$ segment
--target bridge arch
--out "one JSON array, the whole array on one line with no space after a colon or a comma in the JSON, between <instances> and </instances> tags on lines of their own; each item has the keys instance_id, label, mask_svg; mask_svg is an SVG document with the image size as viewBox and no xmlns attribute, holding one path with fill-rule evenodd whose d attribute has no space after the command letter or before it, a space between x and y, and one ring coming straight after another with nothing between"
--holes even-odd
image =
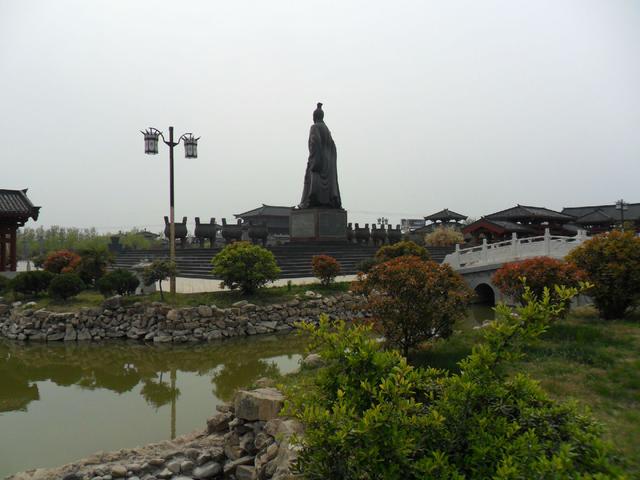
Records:
<instances>
[{"instance_id":1,"label":"bridge arch","mask_svg":"<svg viewBox=\"0 0 640 480\"><path fill-rule=\"evenodd\" d=\"M494 289L490 284L486 283L480 283L474 287L474 291L476 295L476 301L481 304L491 306L495 306L496 302L496 293Z\"/></svg>"}]
</instances>

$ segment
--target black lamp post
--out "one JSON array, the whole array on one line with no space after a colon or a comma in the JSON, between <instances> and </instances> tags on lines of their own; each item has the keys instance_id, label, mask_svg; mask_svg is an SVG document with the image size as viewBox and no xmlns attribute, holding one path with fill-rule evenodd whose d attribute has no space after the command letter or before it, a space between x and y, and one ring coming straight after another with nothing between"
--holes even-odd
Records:
<instances>
[{"instance_id":1,"label":"black lamp post","mask_svg":"<svg viewBox=\"0 0 640 480\"><path fill-rule=\"evenodd\" d=\"M169 126L169 141L165 140L162 132L152 127L149 128L145 131L140 131L144 135L145 147L145 154L158 154L158 145L159 137L161 137L164 143L169 146L170 154L169 160L170 160L170 261L175 264L175 234L174 211L174 147L183 141L185 148L185 158L197 158L197 143L200 137L196 138L190 133L184 134L174 143L174 127ZM170 276L170 293L176 294L176 283L175 276Z\"/></svg>"}]
</instances>

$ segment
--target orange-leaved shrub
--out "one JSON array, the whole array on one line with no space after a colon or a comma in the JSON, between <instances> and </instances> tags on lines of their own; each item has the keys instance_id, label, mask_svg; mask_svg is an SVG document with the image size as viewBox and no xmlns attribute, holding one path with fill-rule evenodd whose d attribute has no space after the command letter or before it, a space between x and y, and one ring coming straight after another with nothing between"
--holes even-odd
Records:
<instances>
[{"instance_id":1,"label":"orange-leaved shrub","mask_svg":"<svg viewBox=\"0 0 640 480\"><path fill-rule=\"evenodd\" d=\"M340 274L341 270L341 265L334 257L327 255L315 255L312 259L312 269L314 276L318 278L321 282L321 284L327 286L332 283L336 276Z\"/></svg>"},{"instance_id":2,"label":"orange-leaved shrub","mask_svg":"<svg viewBox=\"0 0 640 480\"><path fill-rule=\"evenodd\" d=\"M81 262L81 257L77 254L68 250L60 250L49 253L43 264L45 270L55 274L66 273L71 273L75 272Z\"/></svg>"},{"instance_id":3,"label":"orange-leaved shrub","mask_svg":"<svg viewBox=\"0 0 640 480\"><path fill-rule=\"evenodd\" d=\"M563 285L572 288L578 288L580 283L586 281L586 274L573 263L548 257L536 257L519 262L508 263L495 272L492 278L493 282L503 295L510 297L519 304L523 304L523 295L525 291L525 284L537 298L542 298L545 287L549 289L552 301L557 302L557 294L554 287Z\"/></svg>"},{"instance_id":4,"label":"orange-leaved shrub","mask_svg":"<svg viewBox=\"0 0 640 480\"><path fill-rule=\"evenodd\" d=\"M459 231L450 227L441 226L437 228L432 232L424 236L425 245L435 247L442 247L453 246L464 243L464 235Z\"/></svg>"},{"instance_id":5,"label":"orange-leaved shrub","mask_svg":"<svg viewBox=\"0 0 640 480\"><path fill-rule=\"evenodd\" d=\"M463 278L448 265L424 260L415 256L401 256L374 266L366 276L360 274L358 280L353 286L354 291L365 295L367 299L367 308L373 315L374 321L386 338L389 343L400 348L406 357L410 348L433 338L447 338L452 334L455 321L464 317L467 305L472 295Z\"/></svg>"},{"instance_id":6,"label":"orange-leaved shrub","mask_svg":"<svg viewBox=\"0 0 640 480\"><path fill-rule=\"evenodd\" d=\"M606 319L623 318L640 300L640 238L632 231L623 232L619 231L614 231L593 237L571 251L567 258L573 262L586 272L587 280L593 285L589 292L602 317Z\"/></svg>"}]
</instances>

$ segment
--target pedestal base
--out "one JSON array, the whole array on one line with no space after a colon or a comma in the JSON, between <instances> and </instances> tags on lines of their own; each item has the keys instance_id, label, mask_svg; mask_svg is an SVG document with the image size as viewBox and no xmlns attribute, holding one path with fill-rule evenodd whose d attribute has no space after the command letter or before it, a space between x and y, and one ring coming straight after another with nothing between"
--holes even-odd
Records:
<instances>
[{"instance_id":1,"label":"pedestal base","mask_svg":"<svg viewBox=\"0 0 640 480\"><path fill-rule=\"evenodd\" d=\"M347 242L347 214L346 210L340 209L318 208L310 208L308 209L292 210L290 217L290 241L298 243L305 242Z\"/></svg>"}]
</instances>

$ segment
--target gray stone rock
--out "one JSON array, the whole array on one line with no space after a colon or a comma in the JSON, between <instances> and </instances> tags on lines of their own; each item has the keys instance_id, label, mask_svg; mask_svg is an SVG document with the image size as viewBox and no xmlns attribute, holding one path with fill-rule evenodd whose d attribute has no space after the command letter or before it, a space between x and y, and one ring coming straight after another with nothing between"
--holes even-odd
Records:
<instances>
[{"instance_id":1,"label":"gray stone rock","mask_svg":"<svg viewBox=\"0 0 640 480\"><path fill-rule=\"evenodd\" d=\"M230 412L225 413L220 412L215 415L207 420L207 430L209 434L211 434L226 431L229 425L232 415Z\"/></svg>"},{"instance_id":2,"label":"gray stone rock","mask_svg":"<svg viewBox=\"0 0 640 480\"><path fill-rule=\"evenodd\" d=\"M196 479L204 479L211 478L217 475L222 471L222 467L219 463L211 461L194 469L191 475Z\"/></svg>"},{"instance_id":3,"label":"gray stone rock","mask_svg":"<svg viewBox=\"0 0 640 480\"><path fill-rule=\"evenodd\" d=\"M254 461L254 457L249 455L250 456L244 456L232 461L226 462L223 469L224 475L228 475L234 472L238 466L245 465L251 465Z\"/></svg>"},{"instance_id":4,"label":"gray stone rock","mask_svg":"<svg viewBox=\"0 0 640 480\"><path fill-rule=\"evenodd\" d=\"M204 305L202 305L197 308L198 314L202 317L210 317L213 315L213 311L211 307Z\"/></svg>"},{"instance_id":5,"label":"gray stone rock","mask_svg":"<svg viewBox=\"0 0 640 480\"><path fill-rule=\"evenodd\" d=\"M114 310L120 307L122 298L120 295L116 295L107 299L103 302L103 307L106 309Z\"/></svg>"},{"instance_id":6,"label":"gray stone rock","mask_svg":"<svg viewBox=\"0 0 640 480\"><path fill-rule=\"evenodd\" d=\"M256 470L254 466L246 465L237 466L235 472L236 480L255 480L256 476Z\"/></svg>"},{"instance_id":7,"label":"gray stone rock","mask_svg":"<svg viewBox=\"0 0 640 480\"><path fill-rule=\"evenodd\" d=\"M242 300L232 304L232 307L235 308L240 308L245 306L249 304L250 303L246 300Z\"/></svg>"},{"instance_id":8,"label":"gray stone rock","mask_svg":"<svg viewBox=\"0 0 640 480\"><path fill-rule=\"evenodd\" d=\"M180 471L184 473L188 473L192 471L194 467L194 462L190 460L183 460L180 464Z\"/></svg>"},{"instance_id":9,"label":"gray stone rock","mask_svg":"<svg viewBox=\"0 0 640 480\"><path fill-rule=\"evenodd\" d=\"M234 401L234 408L236 416L249 421L258 420L267 421L277 417L284 404L284 397L281 392L273 388L261 388L251 391L241 390L237 392Z\"/></svg>"},{"instance_id":10,"label":"gray stone rock","mask_svg":"<svg viewBox=\"0 0 640 480\"><path fill-rule=\"evenodd\" d=\"M173 460L167 463L167 469L174 473L180 473L181 469L181 461L177 460Z\"/></svg>"},{"instance_id":11,"label":"gray stone rock","mask_svg":"<svg viewBox=\"0 0 640 480\"><path fill-rule=\"evenodd\" d=\"M115 478L119 478L126 477L127 473L127 469L125 466L121 465L113 465L110 471L111 475Z\"/></svg>"},{"instance_id":12,"label":"gray stone rock","mask_svg":"<svg viewBox=\"0 0 640 480\"><path fill-rule=\"evenodd\" d=\"M324 365L324 361L320 355L315 353L312 353L305 357L302 363L303 365L304 366L311 369L318 368Z\"/></svg>"}]
</instances>

